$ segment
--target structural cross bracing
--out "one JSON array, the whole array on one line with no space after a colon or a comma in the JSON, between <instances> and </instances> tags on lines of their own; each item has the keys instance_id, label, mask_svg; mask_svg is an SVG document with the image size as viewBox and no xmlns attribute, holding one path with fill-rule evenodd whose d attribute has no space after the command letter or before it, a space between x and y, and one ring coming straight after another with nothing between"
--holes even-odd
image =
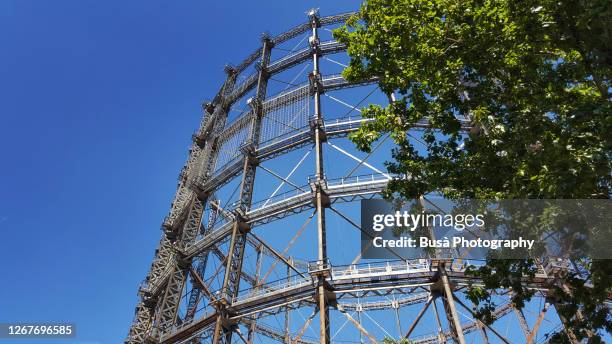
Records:
<instances>
[{"instance_id":1,"label":"structural cross bracing","mask_svg":"<svg viewBox=\"0 0 612 344\"><path fill-rule=\"evenodd\" d=\"M376 261L362 260L358 250L340 260L330 236L334 233L360 235L354 212L345 210L358 200L379 197L391 179L403 177L388 174L376 155L387 148L386 138L367 156L350 150L340 141L372 119L362 118L357 108L366 105L381 90L371 89L378 78L351 83L338 74L347 61L340 56L347 48L330 37L329 31L349 18L351 13L322 17L314 10L308 12L305 22L275 37L264 35L258 48L236 67L226 66L227 78L213 100L203 105L203 116L189 152L189 157L180 173L176 194L162 225L163 232L149 272L139 289L139 299L126 343L159 343L280 342L284 343L381 342L384 337L407 338L416 343L515 342L540 343L547 333L564 327L554 310L554 295L549 294L559 275L572 269L566 262L544 262L535 276L525 276L521 283L535 292L534 301L521 312L510 303L510 291L497 291L493 317L499 321L490 326L477 320L462 290L483 282L466 272L466 266L483 264L459 258ZM425 119L414 124L413 134L430 126ZM472 128L469 119L457 118L464 132ZM521 329L519 336L502 327L514 324ZM241 109L236 119L229 116L236 108ZM342 160L343 173L334 163ZM266 232L274 225L274 235ZM569 340L576 338L568 331ZM274 91L274 83L282 85Z\"/></svg>"}]
</instances>

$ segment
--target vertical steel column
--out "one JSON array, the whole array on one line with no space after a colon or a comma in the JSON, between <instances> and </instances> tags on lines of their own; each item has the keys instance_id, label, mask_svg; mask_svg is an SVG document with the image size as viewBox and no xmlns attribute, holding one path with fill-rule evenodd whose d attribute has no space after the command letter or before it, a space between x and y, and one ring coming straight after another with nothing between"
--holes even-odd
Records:
<instances>
[{"instance_id":1,"label":"vertical steel column","mask_svg":"<svg viewBox=\"0 0 612 344\"><path fill-rule=\"evenodd\" d=\"M236 218L234 222L227 260L222 289L226 304L230 304L238 293L247 235L250 229L244 221L244 215L250 208L257 164L256 151L260 138L262 117L264 116L262 103L266 96L267 84L269 76L267 69L270 60L271 50L273 45L268 36L263 35L262 59L258 69L258 81L255 98L250 100L252 120L251 131L249 141L243 148L244 156L244 162L238 207L236 211ZM213 336L213 343L222 342L231 343L232 331L232 325L227 320L227 314L223 305L219 304L218 315Z\"/></svg>"},{"instance_id":2,"label":"vertical steel column","mask_svg":"<svg viewBox=\"0 0 612 344\"><path fill-rule=\"evenodd\" d=\"M155 307L159 297L159 292L161 280L164 273L169 266L173 255L172 241L163 233L155 253L154 259L144 284L139 288L139 293L141 300L138 305L135 312L135 316L127 337L125 343L143 343L147 335L151 329L155 312Z\"/></svg>"},{"instance_id":3,"label":"vertical steel column","mask_svg":"<svg viewBox=\"0 0 612 344\"><path fill-rule=\"evenodd\" d=\"M192 283L193 288L190 294L186 314L184 319L184 323L190 323L192 322L197 311L197 307L201 299L202 290ZM218 215L218 211L211 208L209 208L209 214L206 226L202 225L200 230L203 237L207 236L211 232ZM209 250L206 251L197 256L197 264L195 270L201 277L205 276L205 273L208 262ZM204 168L206 172L209 170L208 166ZM212 157L209 161L213 161ZM193 275L192 280L193 282Z\"/></svg>"},{"instance_id":4,"label":"vertical steel column","mask_svg":"<svg viewBox=\"0 0 612 344\"><path fill-rule=\"evenodd\" d=\"M183 320L184 323L190 323L192 322L197 311L197 307L201 299L201 289L197 287L196 283L192 283L193 288L191 292L190 292L188 304L185 316ZM200 276L204 276L205 274L207 264L208 262L209 252L208 250L195 257L197 261L196 265L195 270ZM209 211L209 216L207 226L202 225L200 230L203 236L208 235L212 229L212 225L216 219L216 212L211 209ZM192 280L193 282L193 275Z\"/></svg>"},{"instance_id":5,"label":"vertical steel column","mask_svg":"<svg viewBox=\"0 0 612 344\"><path fill-rule=\"evenodd\" d=\"M533 344L534 340L537 336L538 331L549 307L550 307L550 304L549 299L546 299L543 307L540 313L536 319L535 323L527 338L526 339L526 344Z\"/></svg>"},{"instance_id":6,"label":"vertical steel column","mask_svg":"<svg viewBox=\"0 0 612 344\"><path fill-rule=\"evenodd\" d=\"M263 245L259 244L257 247L256 265L255 278L255 290L259 289L259 283L261 276L262 261L263 251ZM257 319L253 319L249 326L247 338L248 344L252 344L254 343L256 327L257 327Z\"/></svg>"},{"instance_id":7,"label":"vertical steel column","mask_svg":"<svg viewBox=\"0 0 612 344\"><path fill-rule=\"evenodd\" d=\"M156 340L173 331L176 323L182 294L191 265L191 259L184 259L180 251L195 239L200 228L203 214L208 195L197 190L197 185L201 179L206 177L216 155L216 137L224 127L227 117L227 104L225 98L228 92L232 90L237 75L231 68L227 68L228 78L223 88L223 94L217 107L208 121L202 123L198 135L194 137L190 158L187 165L186 174L182 174L183 179L182 184L191 190L188 205L187 217L178 229L170 230L166 227L166 235L179 238L176 244L177 251L174 256L174 265L166 286L165 292L157 311L153 331L150 335ZM213 128L209 132L207 128Z\"/></svg>"},{"instance_id":8,"label":"vertical steel column","mask_svg":"<svg viewBox=\"0 0 612 344\"><path fill-rule=\"evenodd\" d=\"M290 330L290 310L289 305L287 305L285 310L284 317L284 343L288 344L291 343ZM292 271L290 267L291 266L287 266L287 282L289 283L291 280L291 275ZM291 257L289 261L293 264L293 262L291 262Z\"/></svg>"},{"instance_id":9,"label":"vertical steel column","mask_svg":"<svg viewBox=\"0 0 612 344\"><path fill-rule=\"evenodd\" d=\"M394 292L393 294L393 299L392 306L394 309L394 311L396 319L396 323L398 330L398 336L402 336L401 323L399 311L399 302L396 297Z\"/></svg>"},{"instance_id":10,"label":"vertical steel column","mask_svg":"<svg viewBox=\"0 0 612 344\"><path fill-rule=\"evenodd\" d=\"M175 240L181 236L188 241L195 236L194 232L198 229L204 204L198 197L191 187L191 183L199 177L212 157L207 139L216 122L224 121L223 111L213 111L214 107L223 108L223 97L216 97L215 104L203 106L205 114L202 119L198 133L190 150L189 158L180 174L179 183L169 215L165 218L162 226L164 230L153 264L147 278L148 286L142 293L143 302L141 304L150 308L149 317L145 319L143 309L138 309L137 315L126 340L127 343L143 343L148 336L157 337L159 328L166 328L176 319L176 309L180 295L174 295L177 291L182 292L186 270L177 266L179 258L176 254L175 247ZM222 88L222 92L232 88L236 77L228 74L228 78Z\"/></svg>"},{"instance_id":11,"label":"vertical steel column","mask_svg":"<svg viewBox=\"0 0 612 344\"><path fill-rule=\"evenodd\" d=\"M359 310L357 313L358 318L358 322L361 326L362 320L362 314L361 316L362 310ZM360 330L359 332L359 342L360 344L364 344L365 343L363 339L363 334Z\"/></svg>"},{"instance_id":12,"label":"vertical steel column","mask_svg":"<svg viewBox=\"0 0 612 344\"><path fill-rule=\"evenodd\" d=\"M449 324L451 334L455 343L462 344L466 344L465 340L456 308L452 290L449 281L445 268L443 264L439 265L440 277L444 291L444 306L447 317Z\"/></svg>"},{"instance_id":13,"label":"vertical steel column","mask_svg":"<svg viewBox=\"0 0 612 344\"><path fill-rule=\"evenodd\" d=\"M146 333L148 332L151 325L152 314L152 310L145 305L143 301L140 301L136 307L135 312L135 317L128 334L128 337L125 342L128 343L144 343Z\"/></svg>"},{"instance_id":14,"label":"vertical steel column","mask_svg":"<svg viewBox=\"0 0 612 344\"><path fill-rule=\"evenodd\" d=\"M326 241L325 209L326 205L324 200L323 187L324 179L322 143L325 137L321 107L322 80L319 68L319 44L318 29L320 26L318 11L313 9L308 12L309 19L312 29L312 35L310 38L310 43L313 59L313 71L310 77L310 81L313 93L314 103L314 111L313 126L315 139L316 181L316 199L317 221L318 247L318 260L321 270L328 260ZM320 343L330 343L329 312L329 306L326 299L325 277L321 274L319 277L317 294L320 313Z\"/></svg>"}]
</instances>

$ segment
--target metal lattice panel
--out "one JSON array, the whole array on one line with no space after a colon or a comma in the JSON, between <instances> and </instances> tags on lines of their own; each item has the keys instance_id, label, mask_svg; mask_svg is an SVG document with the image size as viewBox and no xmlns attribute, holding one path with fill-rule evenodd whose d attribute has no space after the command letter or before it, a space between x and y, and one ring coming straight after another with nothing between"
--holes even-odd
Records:
<instances>
[{"instance_id":1,"label":"metal lattice panel","mask_svg":"<svg viewBox=\"0 0 612 344\"><path fill-rule=\"evenodd\" d=\"M290 135L295 134L308 127L308 122L310 107L310 96L308 87L302 87L267 100L263 104L263 111L262 130L260 140L260 145L269 145L285 138Z\"/></svg>"},{"instance_id":2,"label":"metal lattice panel","mask_svg":"<svg viewBox=\"0 0 612 344\"><path fill-rule=\"evenodd\" d=\"M216 158L216 162L214 170L215 172L225 167L241 157L242 155L241 148L248 139L249 136L251 123L250 119L251 113L243 116L223 130L223 134L219 136L218 143L219 149Z\"/></svg>"}]
</instances>

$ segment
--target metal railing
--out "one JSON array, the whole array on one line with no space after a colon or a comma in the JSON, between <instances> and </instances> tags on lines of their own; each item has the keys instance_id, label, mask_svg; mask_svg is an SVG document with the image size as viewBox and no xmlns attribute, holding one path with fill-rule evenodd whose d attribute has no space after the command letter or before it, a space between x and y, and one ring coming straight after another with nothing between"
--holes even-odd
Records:
<instances>
[{"instance_id":1,"label":"metal railing","mask_svg":"<svg viewBox=\"0 0 612 344\"><path fill-rule=\"evenodd\" d=\"M355 176L346 177L331 179L326 180L329 189L340 187L347 185L353 185L370 183L375 182L386 182L390 179L387 174L383 173L376 173L372 174L367 174Z\"/></svg>"},{"instance_id":2,"label":"metal railing","mask_svg":"<svg viewBox=\"0 0 612 344\"><path fill-rule=\"evenodd\" d=\"M337 280L369 276L374 276L389 275L409 273L428 272L431 268L429 261L425 259L417 259L419 260L392 261L354 265L335 267L332 268L332 279Z\"/></svg>"},{"instance_id":3,"label":"metal railing","mask_svg":"<svg viewBox=\"0 0 612 344\"><path fill-rule=\"evenodd\" d=\"M311 192L307 184L299 187L303 190L297 189L287 191L268 198L255 202L254 201L251 205L250 211L258 210L287 200L292 198L301 196L306 194L310 194Z\"/></svg>"},{"instance_id":4,"label":"metal railing","mask_svg":"<svg viewBox=\"0 0 612 344\"><path fill-rule=\"evenodd\" d=\"M240 303L270 295L304 286L313 284L313 279L309 276L304 277L297 275L287 279L283 279L272 282L253 288L248 289L241 292L233 300L233 304Z\"/></svg>"}]
</instances>

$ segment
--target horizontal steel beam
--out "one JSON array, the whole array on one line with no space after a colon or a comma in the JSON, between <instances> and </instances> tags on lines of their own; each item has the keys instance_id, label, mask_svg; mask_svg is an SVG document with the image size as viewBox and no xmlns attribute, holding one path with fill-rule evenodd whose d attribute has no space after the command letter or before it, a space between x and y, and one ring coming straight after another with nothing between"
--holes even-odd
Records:
<instances>
[{"instance_id":1,"label":"horizontal steel beam","mask_svg":"<svg viewBox=\"0 0 612 344\"><path fill-rule=\"evenodd\" d=\"M256 152L256 157L260 162L271 159L277 156L305 146L313 143L311 131L309 127L303 127L294 133L281 139L266 143L262 143ZM200 192L209 193L214 190L225 184L235 177L242 171L243 161L243 157L237 157L224 165L211 176L207 178L204 182L200 181L198 187ZM325 122L325 128L327 136L331 138L345 136L351 132L358 130L362 124L372 121L372 119L362 119L354 117L348 117ZM430 125L425 119L416 123L414 129L422 129L429 128ZM466 131L470 129L470 124L466 121L461 121L461 130Z\"/></svg>"},{"instance_id":2,"label":"horizontal steel beam","mask_svg":"<svg viewBox=\"0 0 612 344\"><path fill-rule=\"evenodd\" d=\"M309 47L297 51L271 63L267 68L267 73L269 77L280 73L294 66L307 61L312 57L312 49ZM227 98L227 103L232 104L242 97L256 85L258 78L258 72L254 72L248 76L240 84L236 85L231 93ZM319 52L321 56L325 55L334 54L346 50L346 46L336 41L329 41L321 43Z\"/></svg>"},{"instance_id":3,"label":"horizontal steel beam","mask_svg":"<svg viewBox=\"0 0 612 344\"><path fill-rule=\"evenodd\" d=\"M275 45L280 44L288 40L308 31L311 27L311 23L303 23L288 30L271 39L271 42ZM261 55L262 48L258 46L251 54L235 67L236 73L241 73L258 59ZM357 12L348 12L346 13L323 17L318 20L322 26L331 25L344 21Z\"/></svg>"},{"instance_id":4,"label":"horizontal steel beam","mask_svg":"<svg viewBox=\"0 0 612 344\"><path fill-rule=\"evenodd\" d=\"M159 344L173 344L190 338L196 333L209 326L214 325L217 317L217 313L211 313L204 316L184 327L178 328L173 332L161 338Z\"/></svg>"},{"instance_id":5,"label":"horizontal steel beam","mask_svg":"<svg viewBox=\"0 0 612 344\"><path fill-rule=\"evenodd\" d=\"M272 41L275 45L282 43L290 39L295 37L300 34L304 33L312 28L310 21L302 24L298 25L283 33L273 38ZM355 14L357 12L349 12L345 13L329 16L319 18L319 23L323 26L330 25L346 21L350 16Z\"/></svg>"},{"instance_id":6,"label":"horizontal steel beam","mask_svg":"<svg viewBox=\"0 0 612 344\"><path fill-rule=\"evenodd\" d=\"M372 289L385 289L408 288L425 284L431 285L436 282L438 277L436 265L427 265L427 271L399 272L393 269L387 274L375 273L368 277L349 278L337 279L332 276L326 280L337 295L348 292L353 292L357 289L365 290ZM271 287L253 297L233 302L229 308L233 314L233 318L237 319L248 314L253 314L280 305L284 305L293 300L301 300L305 297L313 298L316 294L316 284L312 281L298 282L294 286L277 289ZM188 338L196 332L214 323L215 315L210 314L177 331L171 335L163 339L161 343L173 343L179 340ZM465 274L465 269L453 270L448 272L449 279L457 286L482 283L480 279ZM527 288L536 289L545 292L554 278L539 274L534 278L525 278L524 283ZM404 305L422 302L428 297L428 293L421 293L397 302ZM385 304L374 304L370 305L372 309L380 309L380 307L394 307L390 302ZM500 317L504 315L503 307L496 309L496 316ZM421 343L427 343L430 337L416 339ZM469 331L477 326L468 325L463 329ZM357 306L343 303L344 308L351 307L355 308ZM512 309L508 308L508 312Z\"/></svg>"},{"instance_id":7,"label":"horizontal steel beam","mask_svg":"<svg viewBox=\"0 0 612 344\"><path fill-rule=\"evenodd\" d=\"M275 202L272 202L265 206L250 211L245 214L244 219L251 227L270 222L280 217L292 212L300 212L313 207L312 201L314 196L313 192L303 192L295 196ZM386 186L389 179L374 177L368 178L364 178L354 177L343 180L338 180L330 181L329 187L324 190L332 201L343 200L347 197L357 197L361 195L380 193ZM217 229L212 231L206 236L185 249L183 253L188 259L208 249L231 234L233 222L227 222Z\"/></svg>"},{"instance_id":8,"label":"horizontal steel beam","mask_svg":"<svg viewBox=\"0 0 612 344\"><path fill-rule=\"evenodd\" d=\"M267 337L275 340L280 342L284 342L285 338L285 334L280 332L273 328L254 321L244 319L240 321L250 327L255 322L254 331ZM303 344L318 344L318 342L311 341L301 338L296 343Z\"/></svg>"}]
</instances>

